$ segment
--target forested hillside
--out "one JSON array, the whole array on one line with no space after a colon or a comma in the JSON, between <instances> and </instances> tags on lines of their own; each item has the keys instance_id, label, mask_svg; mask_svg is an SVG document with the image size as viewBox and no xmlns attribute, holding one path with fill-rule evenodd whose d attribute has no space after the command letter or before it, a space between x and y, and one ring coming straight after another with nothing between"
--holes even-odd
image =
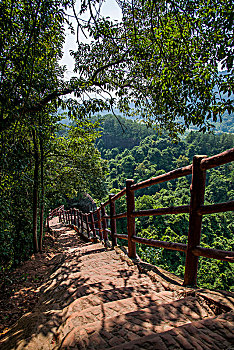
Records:
<instances>
[{"instance_id":1,"label":"forested hillside","mask_svg":"<svg viewBox=\"0 0 234 350\"><path fill-rule=\"evenodd\" d=\"M118 151L122 151L126 149L130 149L135 146L139 145L140 141L146 137L155 134L155 131L151 128L147 127L144 123L140 123L134 120L124 118L119 116L117 117L111 114L108 114L98 118L100 125L101 138L98 139L97 146L100 151L101 151L104 158L112 158L112 153L116 153L115 147ZM96 119L94 116L93 123Z\"/></svg>"},{"instance_id":2,"label":"forested hillside","mask_svg":"<svg viewBox=\"0 0 234 350\"><path fill-rule=\"evenodd\" d=\"M184 139L177 143L173 143L166 135L158 135L151 130L144 134L145 126L128 120L125 134L120 135L115 140L115 148L110 149L110 144L98 141L102 157L109 160L109 174L107 178L108 191L116 193L125 186L125 179L131 178L138 182L174 169L190 164L194 155L205 154L209 156L214 155L230 148L234 147L234 135L223 133L219 135L205 134L194 132L189 133ZM159 185L153 186L136 192L136 210L142 210L146 209L189 204L190 198L190 188L191 176ZM139 218L136 221L137 234L143 237L176 242L187 243L189 214L174 215ZM232 212L218 214L206 215L203 220L202 237L201 246L229 250L233 249L234 216ZM233 164L228 164L207 172L207 182L205 204L223 202L234 199L234 192L233 188L234 172ZM233 267L229 263L211 259L200 258L198 278L199 285L207 288L229 289L233 288ZM148 247L142 245L138 247L138 252L143 259L182 276L184 272L185 255L181 253ZM113 121L114 116L108 116L104 124L104 130L105 140L115 134L115 128L120 128ZM131 139L134 134L140 143L133 146L127 142L128 146L123 150L123 138L126 140ZM118 223L118 232L126 233L126 222L122 218ZM126 211L124 198L118 202L118 212Z\"/></svg>"}]
</instances>

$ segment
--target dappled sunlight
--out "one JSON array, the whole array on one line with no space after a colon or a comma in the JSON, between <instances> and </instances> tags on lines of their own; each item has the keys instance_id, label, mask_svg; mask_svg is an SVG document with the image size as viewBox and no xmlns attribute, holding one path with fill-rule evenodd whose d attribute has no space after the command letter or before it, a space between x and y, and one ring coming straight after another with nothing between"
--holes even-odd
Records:
<instances>
[{"instance_id":1,"label":"dappled sunlight","mask_svg":"<svg viewBox=\"0 0 234 350\"><path fill-rule=\"evenodd\" d=\"M40 299L32 312L24 315L15 326L6 333L1 342L1 350L20 349L37 350L75 349L124 349L139 344L138 349L147 343L147 349L156 349L159 344L166 348L173 343L172 349L186 349L183 345L188 341L191 345L196 340L197 347L201 345L204 337L212 338L210 333L214 326L222 330L222 324L230 322L224 319L219 320L216 315L231 317L229 312L232 307L224 304L220 310L214 308L212 302L205 299L201 291L194 289L183 288L177 279L162 270L139 261L135 264L125 256L120 248L113 250L105 248L101 243L92 244L80 241L76 232L67 226L62 228L55 222L53 228L59 233L57 239L62 248L59 259L55 260L47 279L40 287ZM225 334L218 332L215 336L223 338L224 344L229 340L227 330ZM193 339L199 330L204 331L199 339ZM187 331L191 332L192 336L185 336ZM171 342L176 333L176 342ZM218 294L220 304L222 295ZM205 320L209 320L208 326ZM191 324L192 330L188 328Z\"/></svg>"}]
</instances>

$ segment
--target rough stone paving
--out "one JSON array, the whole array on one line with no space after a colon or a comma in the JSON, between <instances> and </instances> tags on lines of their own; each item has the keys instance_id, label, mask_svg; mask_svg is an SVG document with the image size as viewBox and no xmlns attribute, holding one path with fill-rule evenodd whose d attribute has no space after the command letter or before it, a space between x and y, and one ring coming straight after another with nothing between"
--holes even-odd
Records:
<instances>
[{"instance_id":1,"label":"rough stone paving","mask_svg":"<svg viewBox=\"0 0 234 350\"><path fill-rule=\"evenodd\" d=\"M43 350L54 349L135 349L174 349L213 349L234 349L234 313L233 309L234 301L233 294L226 292L211 292L203 290L183 288L178 278L174 280L161 270L155 272L143 268L144 264L133 262L118 247L114 250L107 249L100 243L86 243L80 240L78 246L69 246L69 238L77 234L74 230L68 227L64 227L54 219L52 223L52 229L61 231L60 240L64 247L64 251L59 262L48 275L47 282L40 287L41 297L33 312L24 315L13 328L8 331L0 342L0 350L21 349Z\"/></svg>"}]
</instances>

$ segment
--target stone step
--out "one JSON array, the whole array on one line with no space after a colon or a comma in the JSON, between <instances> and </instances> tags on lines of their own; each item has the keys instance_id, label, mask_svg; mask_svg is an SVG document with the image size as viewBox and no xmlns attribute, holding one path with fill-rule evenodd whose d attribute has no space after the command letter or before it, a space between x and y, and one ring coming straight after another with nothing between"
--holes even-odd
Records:
<instances>
[{"instance_id":1,"label":"stone step","mask_svg":"<svg viewBox=\"0 0 234 350\"><path fill-rule=\"evenodd\" d=\"M58 333L62 334L62 338L74 328L80 326L90 323L117 316L140 310L147 308L153 307L157 305L169 303L175 300L174 292L165 291L160 293L152 293L144 295L134 296L127 298L103 303L98 296L93 295L91 301L96 304L96 306L92 305L92 306L81 309L81 304L79 299L70 305L63 316L62 326L59 328Z\"/></svg>"},{"instance_id":2,"label":"stone step","mask_svg":"<svg viewBox=\"0 0 234 350\"><path fill-rule=\"evenodd\" d=\"M90 248L85 249L79 248L78 252L79 256L78 261L81 268L81 270L83 266L85 269L90 269L102 267L103 265L107 265L110 269L112 266L112 264L117 265L114 263L120 264L120 266L124 266L131 270L138 270L136 265L135 265L129 261L129 265L125 260L121 260L120 254L119 254L114 250L107 250L102 246L94 250L90 250Z\"/></svg>"},{"instance_id":3,"label":"stone step","mask_svg":"<svg viewBox=\"0 0 234 350\"><path fill-rule=\"evenodd\" d=\"M90 243L88 243L84 245L80 247L79 246L79 251L82 255L82 256L94 254L99 254L99 253L107 251L107 250L102 243L94 243L96 244Z\"/></svg>"},{"instance_id":4,"label":"stone step","mask_svg":"<svg viewBox=\"0 0 234 350\"><path fill-rule=\"evenodd\" d=\"M104 277L100 277L100 281L99 279L94 277L94 278L90 277L89 282L79 283L79 280L72 283L66 288L66 285L58 287L58 291L56 288L55 292L58 297L58 292L66 301L70 303L74 300L78 298L83 296L100 292L105 290L127 288L134 288L140 285L149 285L149 291L163 291L163 288L160 289L149 282L147 278L139 278L139 279L132 277L126 280L120 277L114 278L107 274Z\"/></svg>"},{"instance_id":5,"label":"stone step","mask_svg":"<svg viewBox=\"0 0 234 350\"><path fill-rule=\"evenodd\" d=\"M50 304L57 303L60 305L59 309L63 309L78 299L87 296L91 298L95 295L99 293L104 293L109 290L107 298L112 294L115 295L115 291L119 291L126 290L128 295L132 293L134 296L134 290L136 291L137 295L142 294L146 294L152 292L160 292L165 290L161 287L159 287L152 282L147 279L141 278L143 279L132 278L128 281L120 278L113 281L107 277L103 280L97 281L89 280L88 283L83 279L79 279L75 280L68 285L65 283L61 283L56 286L50 286L50 290L47 290L42 299L43 304L47 309ZM122 297L126 297L124 292Z\"/></svg>"},{"instance_id":6,"label":"stone step","mask_svg":"<svg viewBox=\"0 0 234 350\"><path fill-rule=\"evenodd\" d=\"M132 287L142 285L147 285L152 286L151 290L161 291L165 290L160 282L156 283L152 281L148 275L139 272L138 268L135 266L128 266L126 262L119 259L114 262L110 259L108 263L109 257L108 254L105 258L107 263L99 267L98 261L94 260L93 267L88 263L89 268L85 266L80 262L67 262L60 268L59 275L59 280L55 275L55 282L49 284L49 288L45 292L49 292L49 289L53 295L61 295L63 300L77 298L92 293L96 293L103 290L116 289L126 287ZM75 268L74 264L76 264L80 267Z\"/></svg>"},{"instance_id":7,"label":"stone step","mask_svg":"<svg viewBox=\"0 0 234 350\"><path fill-rule=\"evenodd\" d=\"M143 349L152 350L166 350L170 349L177 350L195 350L193 349L202 350L234 350L234 313L232 312L225 313L219 316L193 322L156 335L152 334L126 343L109 348L111 350L139 350Z\"/></svg>"},{"instance_id":8,"label":"stone step","mask_svg":"<svg viewBox=\"0 0 234 350\"><path fill-rule=\"evenodd\" d=\"M68 304L80 297L104 291L105 290L110 290L143 286L148 286L148 293L156 291L157 292L164 291L165 289L160 282L153 282L148 275L141 273L135 265L130 266L124 261L120 259L118 254L113 251L105 251L100 253L101 267L96 256L91 262L85 260L81 261L80 252L72 254L71 258L67 258L59 268L52 274L50 279L42 289L45 306L46 304L57 301L63 309L68 306ZM85 248L93 252L92 247L97 245L89 245Z\"/></svg>"},{"instance_id":9,"label":"stone step","mask_svg":"<svg viewBox=\"0 0 234 350\"><path fill-rule=\"evenodd\" d=\"M123 287L119 288L100 291L96 293L83 296L80 297L71 302L68 307L64 310L63 317L68 317L74 312L81 311L88 308L97 306L101 305L105 303L110 303L114 301L120 301L123 299L134 299L140 297L144 298L144 296L148 297L152 294L152 298L159 299L166 302L175 299L174 292L172 291L163 291L159 292L157 288L151 285L144 284L139 286L129 287Z\"/></svg>"},{"instance_id":10,"label":"stone step","mask_svg":"<svg viewBox=\"0 0 234 350\"><path fill-rule=\"evenodd\" d=\"M92 322L85 325L78 326L73 329L62 339L58 333L60 346L61 349L68 349L71 347L75 346L80 349L103 349L138 339L144 336L146 336L167 331L175 327L181 326L203 318L212 315L212 311L204 309L198 298L191 297L187 297L167 304L158 305L121 315L109 318L104 315L101 321Z\"/></svg>"}]
</instances>

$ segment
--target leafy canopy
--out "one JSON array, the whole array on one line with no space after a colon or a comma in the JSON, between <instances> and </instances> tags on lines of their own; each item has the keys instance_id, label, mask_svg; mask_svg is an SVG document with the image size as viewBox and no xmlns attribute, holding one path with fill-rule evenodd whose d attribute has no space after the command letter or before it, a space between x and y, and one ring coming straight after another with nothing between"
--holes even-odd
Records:
<instances>
[{"instance_id":1,"label":"leafy canopy","mask_svg":"<svg viewBox=\"0 0 234 350\"><path fill-rule=\"evenodd\" d=\"M64 105L62 97L74 91L77 100L67 100L67 106L77 117L106 109L110 110L115 106L125 113L138 115L150 124L154 121L159 128L168 129L172 135L181 132L192 123L204 130L225 113L233 113L233 2L229 0L215 1L217 0L195 1L152 0L144 1L134 0L130 2L118 0L123 12L123 17L120 23L100 15L101 1L82 0L76 3L72 0L40 0L25 1L3 0L0 5L1 21L0 29L1 53L0 67L1 71L0 89L1 111L0 118L1 130L30 112L41 110L52 101ZM62 54L62 47L64 40L64 25L69 22L69 16L66 12L69 8L73 11L73 15L77 22L77 30L84 33L90 40L77 43L77 48L72 48L71 54L75 59L75 76L66 83L63 79L64 68L59 66L58 61ZM219 73L219 68L225 70Z\"/></svg>"},{"instance_id":2,"label":"leafy canopy","mask_svg":"<svg viewBox=\"0 0 234 350\"><path fill-rule=\"evenodd\" d=\"M130 115L136 114L149 123L155 122L159 128L168 129L171 134L182 131L192 123L205 130L225 112L233 113L233 102L230 96L233 92L233 13L234 7L231 1L175 1L155 0L141 1L137 0L129 2L119 0L123 13L123 19L120 23L91 13L92 20L84 26L92 40L90 44L80 43L77 51L71 51L76 60L76 70L79 74L77 81L77 95L81 94L80 79L84 81L85 88L101 95L104 91L110 94L109 102L118 106L120 110ZM219 72L219 67L226 71ZM90 11L88 4L86 9Z\"/></svg>"}]
</instances>

